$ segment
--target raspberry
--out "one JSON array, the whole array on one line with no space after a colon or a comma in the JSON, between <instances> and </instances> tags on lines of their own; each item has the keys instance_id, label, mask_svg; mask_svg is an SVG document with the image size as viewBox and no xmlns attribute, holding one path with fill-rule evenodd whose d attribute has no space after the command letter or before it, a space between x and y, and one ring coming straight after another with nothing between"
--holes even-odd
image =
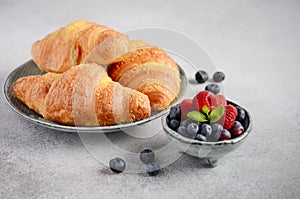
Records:
<instances>
[{"instance_id":1,"label":"raspberry","mask_svg":"<svg viewBox=\"0 0 300 199\"><path fill-rule=\"evenodd\" d=\"M198 93L193 99L193 107L201 112L202 112L202 107L205 106L206 106L211 110L214 108L211 106L216 104L216 100L215 96L212 92L208 91L205 90Z\"/></svg>"},{"instance_id":2,"label":"raspberry","mask_svg":"<svg viewBox=\"0 0 300 199\"><path fill-rule=\"evenodd\" d=\"M223 128L228 129L230 129L233 125L235 121L237 114L237 109L232 105L230 104L225 107L226 109L224 114L225 118Z\"/></svg>"},{"instance_id":3,"label":"raspberry","mask_svg":"<svg viewBox=\"0 0 300 199\"><path fill-rule=\"evenodd\" d=\"M224 106L224 108L227 104L227 101L225 97L222 95L216 95L217 106Z\"/></svg>"},{"instance_id":4,"label":"raspberry","mask_svg":"<svg viewBox=\"0 0 300 199\"><path fill-rule=\"evenodd\" d=\"M184 119L185 118L187 117L187 113L188 113L193 110L193 103L192 99L185 99L180 103L181 115Z\"/></svg>"},{"instance_id":5,"label":"raspberry","mask_svg":"<svg viewBox=\"0 0 300 199\"><path fill-rule=\"evenodd\" d=\"M211 110L212 110L217 107L220 106L224 106L224 108L227 104L227 101L225 97L222 95L215 95L215 97L213 101L212 99Z\"/></svg>"}]
</instances>

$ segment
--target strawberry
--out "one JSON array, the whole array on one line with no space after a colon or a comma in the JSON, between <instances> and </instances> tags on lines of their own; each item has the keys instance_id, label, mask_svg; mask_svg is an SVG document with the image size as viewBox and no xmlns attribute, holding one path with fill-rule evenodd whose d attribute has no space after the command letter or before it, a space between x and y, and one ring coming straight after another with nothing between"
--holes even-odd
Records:
<instances>
[{"instance_id":1,"label":"strawberry","mask_svg":"<svg viewBox=\"0 0 300 199\"><path fill-rule=\"evenodd\" d=\"M188 113L193 110L193 100L191 99L184 99L180 104L181 113L181 117L185 118L187 117L187 113Z\"/></svg>"},{"instance_id":2,"label":"strawberry","mask_svg":"<svg viewBox=\"0 0 300 199\"><path fill-rule=\"evenodd\" d=\"M211 106L216 104L216 100L215 96L212 92L208 91L205 90L198 93L193 99L193 105L195 109L201 112L203 112L202 108L204 107L202 106L206 106L211 110L214 108Z\"/></svg>"},{"instance_id":3,"label":"strawberry","mask_svg":"<svg viewBox=\"0 0 300 199\"><path fill-rule=\"evenodd\" d=\"M224 121L223 128L228 129L230 129L233 125L235 121L237 114L237 110L233 105L229 104L230 105L226 105L225 110L224 117L226 117L221 119Z\"/></svg>"}]
</instances>

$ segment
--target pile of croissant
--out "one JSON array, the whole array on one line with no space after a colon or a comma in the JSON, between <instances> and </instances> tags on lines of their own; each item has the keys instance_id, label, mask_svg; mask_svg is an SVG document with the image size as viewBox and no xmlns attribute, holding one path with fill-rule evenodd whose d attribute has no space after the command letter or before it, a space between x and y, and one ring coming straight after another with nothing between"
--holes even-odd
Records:
<instances>
[{"instance_id":1,"label":"pile of croissant","mask_svg":"<svg viewBox=\"0 0 300 199\"><path fill-rule=\"evenodd\" d=\"M47 35L33 44L31 50L32 58L40 70L46 73L42 75L22 77L14 83L14 94L23 103L46 119L66 125L81 126L104 126L132 122L144 119L150 116L152 112L160 111L169 107L171 102L178 97L180 86L180 73L178 67L172 58L162 49L140 40L130 40L128 36L105 26L83 20L77 20Z\"/></svg>"}]
</instances>

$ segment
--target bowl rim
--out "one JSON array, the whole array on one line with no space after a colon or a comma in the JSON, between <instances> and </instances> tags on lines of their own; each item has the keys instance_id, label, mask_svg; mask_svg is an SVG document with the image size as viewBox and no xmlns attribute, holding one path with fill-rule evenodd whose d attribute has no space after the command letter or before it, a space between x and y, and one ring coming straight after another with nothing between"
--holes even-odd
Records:
<instances>
[{"instance_id":1,"label":"bowl rim","mask_svg":"<svg viewBox=\"0 0 300 199\"><path fill-rule=\"evenodd\" d=\"M245 130L243 134L235 138L228 140L219 141L215 142L211 142L201 141L193 139L187 138L181 135L175 131L168 127L166 120L168 114L166 114L161 118L161 122L164 130L168 135L186 144L193 145L199 145L212 146L225 145L234 144L243 141L249 134L252 129L253 125L253 123L251 115L248 110L241 106L229 100L227 100L228 103L233 105L241 107L245 110L246 114L246 118L247 116L249 121L248 123L248 127Z\"/></svg>"}]
</instances>

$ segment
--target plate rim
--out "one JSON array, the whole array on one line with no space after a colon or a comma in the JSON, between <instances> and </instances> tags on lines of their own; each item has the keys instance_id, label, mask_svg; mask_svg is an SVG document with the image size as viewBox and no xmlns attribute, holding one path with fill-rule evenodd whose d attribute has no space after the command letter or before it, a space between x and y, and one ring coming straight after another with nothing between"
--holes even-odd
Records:
<instances>
[{"instance_id":1,"label":"plate rim","mask_svg":"<svg viewBox=\"0 0 300 199\"><path fill-rule=\"evenodd\" d=\"M60 124L49 120L46 120L41 116L35 112L33 112L37 115L38 119L34 118L18 109L12 101L8 95L9 82L16 72L31 62L36 63L31 59L17 67L8 74L3 85L3 93L5 97L5 100L12 110L14 110L18 115L31 122L44 127L60 131L68 132L89 133L103 133L116 132L125 129L139 126L147 123L153 120L160 118L168 112L171 106L166 109L159 112L145 119L133 122L121 124L106 126L101 126L89 127L79 126L79 127ZM184 83L185 88L183 89L182 94L177 101L179 101L184 95L186 89L187 83L187 77L185 73L182 68L178 65L180 72L180 78L185 80ZM27 109L31 110L31 109L26 106ZM17 99L21 103L21 102Z\"/></svg>"}]
</instances>

